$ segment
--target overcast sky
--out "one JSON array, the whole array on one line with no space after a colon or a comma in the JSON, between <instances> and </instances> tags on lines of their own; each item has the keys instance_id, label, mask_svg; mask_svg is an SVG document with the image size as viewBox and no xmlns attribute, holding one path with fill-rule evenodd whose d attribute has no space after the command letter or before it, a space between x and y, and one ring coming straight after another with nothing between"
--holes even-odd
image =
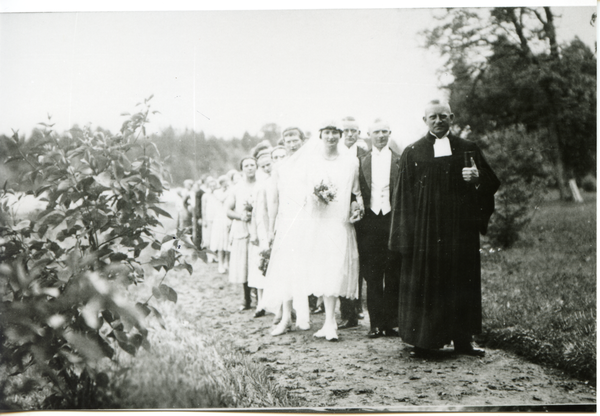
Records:
<instances>
[{"instance_id":1,"label":"overcast sky","mask_svg":"<svg viewBox=\"0 0 600 416\"><path fill-rule=\"evenodd\" d=\"M402 144L412 142L423 133L422 108L427 101L440 96L438 74L441 61L436 51L421 49L419 32L434 25L431 9L386 9L325 10L132 12L0 13L0 134L11 134L11 127L27 134L50 113L60 132L74 124L98 126L117 131L124 119L119 113L134 111L136 103L153 94L152 107L162 113L152 118L150 130L157 131L170 125L177 129L193 128L218 137L240 137L246 131L256 135L264 124L273 122L283 127L294 124L313 132L322 120L352 115L357 118L364 132L375 117L390 121L395 140ZM563 17L557 21L561 41L571 40L576 34L593 49L597 30L588 24L595 7L554 8Z\"/></svg>"}]
</instances>

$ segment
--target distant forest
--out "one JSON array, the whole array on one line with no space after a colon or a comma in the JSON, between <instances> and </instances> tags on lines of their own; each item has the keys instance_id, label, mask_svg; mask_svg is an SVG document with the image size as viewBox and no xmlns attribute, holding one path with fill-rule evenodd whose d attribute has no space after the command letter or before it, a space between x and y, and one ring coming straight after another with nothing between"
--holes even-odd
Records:
<instances>
[{"instance_id":1,"label":"distant forest","mask_svg":"<svg viewBox=\"0 0 600 416\"><path fill-rule=\"evenodd\" d=\"M187 129L179 131L171 127L165 128L161 133L149 135L149 139L155 143L170 173L171 178L167 178L173 187L181 186L185 179L197 180L210 175L217 177L232 169L239 169L238 163L241 158L249 153L254 146L264 140L268 140L273 146L281 136L281 130L278 125L271 123L263 126L260 132L255 137L246 132L241 138L224 139L212 136L206 137L203 131L197 132ZM11 141L6 135L0 135L0 173L1 187L7 180L9 184L15 184L18 172L27 169L24 161L11 161L15 149L10 145ZM19 133L20 140L27 141L40 139L43 135L41 125L40 129L36 128L28 135ZM94 131L103 133L109 137L113 133L98 126ZM29 184L18 184L23 191L31 189ZM77 126L73 126L71 133L81 129Z\"/></svg>"}]
</instances>

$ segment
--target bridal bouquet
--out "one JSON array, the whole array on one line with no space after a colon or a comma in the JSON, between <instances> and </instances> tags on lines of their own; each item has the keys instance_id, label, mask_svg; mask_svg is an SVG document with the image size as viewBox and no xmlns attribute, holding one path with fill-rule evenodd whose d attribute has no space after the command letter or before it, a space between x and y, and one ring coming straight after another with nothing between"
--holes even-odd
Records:
<instances>
[{"instance_id":1,"label":"bridal bouquet","mask_svg":"<svg viewBox=\"0 0 600 416\"><path fill-rule=\"evenodd\" d=\"M252 213L253 209L253 207L250 201L246 201L244 204L244 210L250 214Z\"/></svg>"},{"instance_id":2,"label":"bridal bouquet","mask_svg":"<svg viewBox=\"0 0 600 416\"><path fill-rule=\"evenodd\" d=\"M319 184L314 187L313 193L317 199L319 201L326 205L330 202L334 201L336 197L336 189L334 185L330 183L326 183L323 179Z\"/></svg>"},{"instance_id":3,"label":"bridal bouquet","mask_svg":"<svg viewBox=\"0 0 600 416\"><path fill-rule=\"evenodd\" d=\"M261 272L262 272L263 276L266 276L267 271L271 253L271 245L269 245L269 247L259 253L260 259L259 265L258 267Z\"/></svg>"}]
</instances>

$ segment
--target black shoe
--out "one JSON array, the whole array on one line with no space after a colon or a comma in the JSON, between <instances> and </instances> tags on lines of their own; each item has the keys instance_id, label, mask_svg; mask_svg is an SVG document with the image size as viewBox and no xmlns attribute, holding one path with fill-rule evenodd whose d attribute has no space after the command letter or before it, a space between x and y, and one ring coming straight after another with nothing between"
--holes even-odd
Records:
<instances>
[{"instance_id":1,"label":"black shoe","mask_svg":"<svg viewBox=\"0 0 600 416\"><path fill-rule=\"evenodd\" d=\"M342 320L338 325L338 329L346 329L355 328L359 326L357 320Z\"/></svg>"},{"instance_id":2,"label":"black shoe","mask_svg":"<svg viewBox=\"0 0 600 416\"><path fill-rule=\"evenodd\" d=\"M374 327L376 328L371 329L371 331L367 334L368 338L373 339L381 337L385 335L384 332L379 329L380 328Z\"/></svg>"},{"instance_id":3,"label":"black shoe","mask_svg":"<svg viewBox=\"0 0 600 416\"><path fill-rule=\"evenodd\" d=\"M441 349L427 349L415 346L409 354L410 358L421 359L434 359L447 358L451 355L448 351Z\"/></svg>"},{"instance_id":4,"label":"black shoe","mask_svg":"<svg viewBox=\"0 0 600 416\"><path fill-rule=\"evenodd\" d=\"M265 316L266 313L264 309L262 310L256 311L254 315L254 318L257 318Z\"/></svg>"},{"instance_id":5,"label":"black shoe","mask_svg":"<svg viewBox=\"0 0 600 416\"><path fill-rule=\"evenodd\" d=\"M398 330L391 328L383 331L385 336L388 337L398 337L400 336Z\"/></svg>"},{"instance_id":6,"label":"black shoe","mask_svg":"<svg viewBox=\"0 0 600 416\"><path fill-rule=\"evenodd\" d=\"M241 305L238 310L238 311L242 312L241 311L249 310L253 308L249 305Z\"/></svg>"},{"instance_id":7,"label":"black shoe","mask_svg":"<svg viewBox=\"0 0 600 416\"><path fill-rule=\"evenodd\" d=\"M424 358L431 358L436 355L435 354L434 350L430 350L418 347L414 347L413 351L410 352L410 358L417 358L415 359Z\"/></svg>"},{"instance_id":8,"label":"black shoe","mask_svg":"<svg viewBox=\"0 0 600 416\"><path fill-rule=\"evenodd\" d=\"M466 342L464 343L455 343L454 352L456 354L467 355L479 357L485 357L485 350L480 348L474 347L471 342Z\"/></svg>"}]
</instances>

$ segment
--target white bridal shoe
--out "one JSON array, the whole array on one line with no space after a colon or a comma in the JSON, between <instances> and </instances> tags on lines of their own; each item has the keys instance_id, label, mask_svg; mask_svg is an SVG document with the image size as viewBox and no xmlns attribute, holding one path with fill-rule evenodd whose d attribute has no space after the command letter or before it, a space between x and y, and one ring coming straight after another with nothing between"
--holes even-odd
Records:
<instances>
[{"instance_id":1,"label":"white bridal shoe","mask_svg":"<svg viewBox=\"0 0 600 416\"><path fill-rule=\"evenodd\" d=\"M336 328L332 326L328 327L324 327L312 335L317 338L324 338L329 341L337 341L338 339Z\"/></svg>"},{"instance_id":2,"label":"white bridal shoe","mask_svg":"<svg viewBox=\"0 0 600 416\"><path fill-rule=\"evenodd\" d=\"M306 331L310 329L311 328L310 323L311 322L299 322L301 323L296 322L296 326L299 330L304 331Z\"/></svg>"},{"instance_id":3,"label":"white bridal shoe","mask_svg":"<svg viewBox=\"0 0 600 416\"><path fill-rule=\"evenodd\" d=\"M291 322L287 322L281 321L275 328L271 333L272 336L278 336L286 333L291 330L292 326Z\"/></svg>"}]
</instances>

